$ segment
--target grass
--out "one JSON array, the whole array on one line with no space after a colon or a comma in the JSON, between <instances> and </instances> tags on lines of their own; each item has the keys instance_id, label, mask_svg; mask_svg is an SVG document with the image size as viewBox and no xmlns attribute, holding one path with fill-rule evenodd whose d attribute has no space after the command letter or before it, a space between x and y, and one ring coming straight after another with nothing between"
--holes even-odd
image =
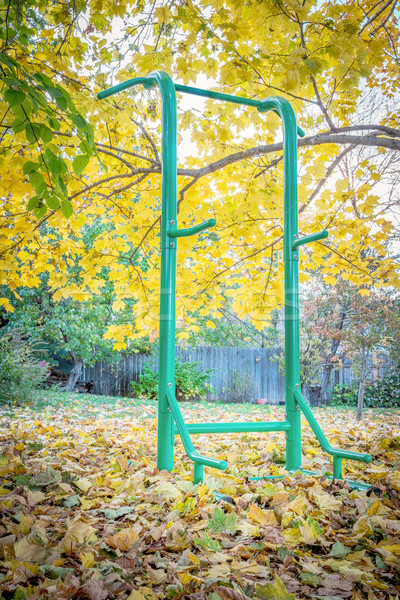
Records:
<instances>
[{"instance_id":1,"label":"grass","mask_svg":"<svg viewBox=\"0 0 400 600\"><path fill-rule=\"evenodd\" d=\"M70 412L76 419L86 419L91 417L114 418L123 418L133 414L136 418L141 415L145 418L157 417L157 401L153 400L78 393L54 388L49 390L40 390L30 404L7 403L0 405L1 413L11 416L20 412L21 408L36 414L62 410ZM212 414L218 414L225 411L241 415L247 417L265 415L272 411L284 412L284 405L257 405L249 403L237 403L197 401L195 402L179 402L182 411L206 411ZM357 408L340 406L331 407L327 405L312 410L322 414L332 409L339 414L355 414ZM372 409L365 409L364 414L373 414L378 411L387 414L397 413L399 409L387 408L374 408Z\"/></svg>"},{"instance_id":2,"label":"grass","mask_svg":"<svg viewBox=\"0 0 400 600\"><path fill-rule=\"evenodd\" d=\"M141 399L69 392L53 388L49 390L43 390L38 393L31 403L26 405L14 403L6 403L2 405L2 413L11 416L15 413L20 411L22 406L33 413L45 413L60 409L67 410L79 419L85 419L90 417L121 418L132 413L136 416L142 411L145 417L157 416L157 401L148 399ZM181 409L206 409L210 411L233 411L240 414L248 415L261 408L264 414L270 412L270 406L261 406L247 403L205 402L180 402Z\"/></svg>"}]
</instances>

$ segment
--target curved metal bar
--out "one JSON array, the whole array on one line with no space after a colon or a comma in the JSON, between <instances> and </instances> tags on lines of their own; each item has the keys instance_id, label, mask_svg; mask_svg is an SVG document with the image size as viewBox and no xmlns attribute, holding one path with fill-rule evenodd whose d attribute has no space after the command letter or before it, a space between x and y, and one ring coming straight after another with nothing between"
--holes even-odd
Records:
<instances>
[{"instance_id":1,"label":"curved metal bar","mask_svg":"<svg viewBox=\"0 0 400 600\"><path fill-rule=\"evenodd\" d=\"M306 244L323 239L328 238L329 234L327 230L322 230L324 231L316 233L306 236L305 236L294 241L292 245L293 250L295 250L302 245Z\"/></svg>"},{"instance_id":2,"label":"curved metal bar","mask_svg":"<svg viewBox=\"0 0 400 600\"><path fill-rule=\"evenodd\" d=\"M138 78L133 78L121 83L101 91L97 94L97 98L100 100L108 97L135 86L141 84L146 84L148 77L136 77Z\"/></svg>"},{"instance_id":3,"label":"curved metal bar","mask_svg":"<svg viewBox=\"0 0 400 600\"><path fill-rule=\"evenodd\" d=\"M320 444L323 449L334 457L368 463L372 462L372 458L370 454L338 449L334 448L329 442L319 425L312 412L299 390L295 390L294 395L299 406L305 416Z\"/></svg>"},{"instance_id":4,"label":"curved metal bar","mask_svg":"<svg viewBox=\"0 0 400 600\"><path fill-rule=\"evenodd\" d=\"M224 460L216 459L202 455L195 450L186 426L174 395L173 396L172 391L168 390L167 395L168 403L173 415L181 439L186 452L189 458L196 463L216 468L221 470L225 470L229 464Z\"/></svg>"},{"instance_id":5,"label":"curved metal bar","mask_svg":"<svg viewBox=\"0 0 400 600\"><path fill-rule=\"evenodd\" d=\"M172 238L186 237L194 235L204 230L216 225L216 220L213 218L205 221L199 224L192 227L172 230L167 230L167 235Z\"/></svg>"},{"instance_id":6,"label":"curved metal bar","mask_svg":"<svg viewBox=\"0 0 400 600\"><path fill-rule=\"evenodd\" d=\"M260 101L238 96L216 92L199 88L196 88L179 84L175 84L175 89L180 92L207 98L219 100L242 105L251 106L260 109L264 106L265 100ZM300 137L304 137L305 133L297 124L297 132ZM272 109L278 116L281 116L278 110Z\"/></svg>"}]
</instances>

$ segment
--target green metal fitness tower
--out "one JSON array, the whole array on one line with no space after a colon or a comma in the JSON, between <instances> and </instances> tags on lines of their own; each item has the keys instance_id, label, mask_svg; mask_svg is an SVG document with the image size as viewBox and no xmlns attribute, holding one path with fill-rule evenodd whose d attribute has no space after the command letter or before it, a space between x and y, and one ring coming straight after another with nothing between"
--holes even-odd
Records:
<instances>
[{"instance_id":1,"label":"green metal fitness tower","mask_svg":"<svg viewBox=\"0 0 400 600\"><path fill-rule=\"evenodd\" d=\"M287 100L276 95L259 101L177 84L164 72L156 71L145 77L137 77L100 92L97 98L102 99L137 85L144 85L145 89L159 88L162 102L162 192L160 312L159 381L157 467L169 471L173 470L174 444L175 435L179 434L188 457L194 462L194 483L201 482L203 478L203 467L208 466L223 470L228 466L226 461L202 455L194 449L190 434L206 433L286 431L286 470L293 472L301 468L301 410L306 418L323 449L333 456L333 478L342 478L342 458L368 463L372 460L369 454L336 449L331 446L302 395L300 383L299 285L299 250L302 245L327 237L327 231L298 238L297 159L297 134L305 136L297 126L294 111ZM283 129L284 198L284 265L285 317L285 395L286 413L285 420L276 422L185 424L175 394L176 263L177 241L179 237L194 235L216 224L213 218L193 227L180 230L177 225L177 135L176 92L180 92L253 107L260 112L273 111L281 117ZM369 485L357 483L357 487L368 489Z\"/></svg>"}]
</instances>

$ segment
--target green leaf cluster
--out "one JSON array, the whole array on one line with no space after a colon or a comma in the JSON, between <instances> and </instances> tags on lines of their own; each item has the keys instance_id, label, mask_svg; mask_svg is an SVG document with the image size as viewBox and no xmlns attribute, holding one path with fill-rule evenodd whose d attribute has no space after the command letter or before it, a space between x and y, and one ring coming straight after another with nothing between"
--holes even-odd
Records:
<instances>
[{"instance_id":1,"label":"green leaf cluster","mask_svg":"<svg viewBox=\"0 0 400 600\"><path fill-rule=\"evenodd\" d=\"M364 391L364 406L367 408L396 408L400 407L400 375L396 374L391 374L373 383L366 385ZM339 385L335 387L332 394L331 405L335 406L352 407L356 407L358 398L358 384L351 385Z\"/></svg>"},{"instance_id":2,"label":"green leaf cluster","mask_svg":"<svg viewBox=\"0 0 400 600\"><path fill-rule=\"evenodd\" d=\"M28 336L20 329L13 329L0 335L0 403L8 402L20 404L26 402L30 402L34 399L36 392L45 382L48 374L48 362L39 359L43 350L41 344L38 340Z\"/></svg>"},{"instance_id":3,"label":"green leaf cluster","mask_svg":"<svg viewBox=\"0 0 400 600\"><path fill-rule=\"evenodd\" d=\"M204 371L200 369L198 362L183 363L176 359L175 366L176 392L176 400L192 400L205 397L212 388L208 382L210 374L212 370L208 369ZM140 398L151 399L157 400L158 396L158 372L155 368L154 363L145 363L138 382L132 382L132 390L134 395Z\"/></svg>"},{"instance_id":4,"label":"green leaf cluster","mask_svg":"<svg viewBox=\"0 0 400 600\"><path fill-rule=\"evenodd\" d=\"M214 512L213 517L209 524L209 529L212 533L223 532L228 533L232 533L236 532L237 528L238 518L235 513L228 513L223 510L217 506Z\"/></svg>"},{"instance_id":5,"label":"green leaf cluster","mask_svg":"<svg viewBox=\"0 0 400 600\"><path fill-rule=\"evenodd\" d=\"M33 211L39 220L49 211L60 210L69 219L73 211L67 192L68 183L72 175L69 170L65 147L69 144L65 141L77 136L80 152L73 162L73 173L79 177L89 162L91 156L96 154L93 128L77 108L64 83L67 79L61 74L49 69L44 58L48 50L43 45L43 37L54 17L50 3L22 2L11 0L0 7L0 80L2 84L3 142L1 153L3 157L12 156L17 152L26 159L22 169L34 191L27 205L28 211ZM74 20L80 9L70 6L63 18Z\"/></svg>"}]
</instances>

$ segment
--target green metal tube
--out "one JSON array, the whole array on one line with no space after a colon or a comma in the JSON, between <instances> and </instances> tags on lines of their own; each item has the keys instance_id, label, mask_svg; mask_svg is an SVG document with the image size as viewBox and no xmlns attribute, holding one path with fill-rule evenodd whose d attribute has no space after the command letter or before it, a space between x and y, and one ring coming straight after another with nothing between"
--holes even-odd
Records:
<instances>
[{"instance_id":1,"label":"green metal tube","mask_svg":"<svg viewBox=\"0 0 400 600\"><path fill-rule=\"evenodd\" d=\"M326 450L333 456L342 459L354 460L359 462L370 463L372 460L372 456L367 453L362 453L353 451L334 448L331 445L329 450Z\"/></svg>"},{"instance_id":2,"label":"green metal tube","mask_svg":"<svg viewBox=\"0 0 400 600\"><path fill-rule=\"evenodd\" d=\"M226 469L228 465L226 461L212 458L201 455L195 450L187 429L187 427L184 421L175 397L172 392L168 390L167 395L167 400L176 424L184 447L187 454L190 459L202 465L208 466L222 470Z\"/></svg>"},{"instance_id":3,"label":"green metal tube","mask_svg":"<svg viewBox=\"0 0 400 600\"><path fill-rule=\"evenodd\" d=\"M186 424L187 431L191 434L220 433L254 432L283 431L288 431L290 428L290 423L287 421L279 421L275 422L255 422L251 423L247 422L217 423L202 423ZM176 426L174 430L175 435L179 432Z\"/></svg>"},{"instance_id":4,"label":"green metal tube","mask_svg":"<svg viewBox=\"0 0 400 600\"><path fill-rule=\"evenodd\" d=\"M102 91L97 94L97 98L100 100L116 94L129 88L141 84L145 84L148 78L146 77L138 77L136 78L130 79L117 85Z\"/></svg>"},{"instance_id":5,"label":"green metal tube","mask_svg":"<svg viewBox=\"0 0 400 600\"><path fill-rule=\"evenodd\" d=\"M145 81L155 81L160 89L162 105L162 203L161 226L161 263L160 286L160 327L159 354L159 381L157 465L160 470L166 469L170 472L173 468L173 422L172 415L169 410L167 395L169 389L175 386L175 330L176 296L176 244L170 245L167 234L171 221L176 222L177 216L177 132L176 109L176 95L174 85L170 77L165 72L154 72Z\"/></svg>"},{"instance_id":6,"label":"green metal tube","mask_svg":"<svg viewBox=\"0 0 400 600\"><path fill-rule=\"evenodd\" d=\"M275 96L261 101L259 111L275 110L281 115L283 126L284 197L284 284L285 306L285 392L286 418L290 425L290 429L287 434L286 453L286 466L288 470L295 470L301 467L301 424L299 411L296 410L295 390L300 387L300 342L299 319L299 278L298 255L294 253L292 246L293 242L298 236L297 162L297 127L295 114L290 104L283 98Z\"/></svg>"},{"instance_id":7,"label":"green metal tube","mask_svg":"<svg viewBox=\"0 0 400 600\"><path fill-rule=\"evenodd\" d=\"M333 458L333 478L336 479L341 479L342 477L342 458L340 458L336 455L334 453Z\"/></svg>"},{"instance_id":8,"label":"green metal tube","mask_svg":"<svg viewBox=\"0 0 400 600\"><path fill-rule=\"evenodd\" d=\"M194 235L204 230L216 225L216 220L213 218L199 224L189 228L175 229L167 231L167 236L171 238L186 237Z\"/></svg>"},{"instance_id":9,"label":"green metal tube","mask_svg":"<svg viewBox=\"0 0 400 600\"><path fill-rule=\"evenodd\" d=\"M283 479L286 477L283 475L272 475L274 476L268 475L262 475L260 476L253 476L249 477L249 480L254 481L269 480L273 481L276 480L278 481Z\"/></svg>"},{"instance_id":10,"label":"green metal tube","mask_svg":"<svg viewBox=\"0 0 400 600\"><path fill-rule=\"evenodd\" d=\"M242 105L251 106L259 109L265 107L265 100L259 101L247 98L212 91L183 85L179 84L175 84L175 89L180 92L207 98L219 100ZM305 137L305 132L297 125L297 131L300 137ZM281 116L279 111L273 107L272 111Z\"/></svg>"},{"instance_id":11,"label":"green metal tube","mask_svg":"<svg viewBox=\"0 0 400 600\"><path fill-rule=\"evenodd\" d=\"M216 92L195 87L187 86L179 84L175 84L176 91L192 95L225 101L242 105L253 106L251 107L259 108L260 104L260 101L242 97Z\"/></svg>"},{"instance_id":12,"label":"green metal tube","mask_svg":"<svg viewBox=\"0 0 400 600\"><path fill-rule=\"evenodd\" d=\"M303 237L294 241L292 245L292 249L295 250L300 246L306 244L322 239L327 238L329 234L328 231L324 230L324 231L313 234L306 236Z\"/></svg>"},{"instance_id":13,"label":"green metal tube","mask_svg":"<svg viewBox=\"0 0 400 600\"><path fill-rule=\"evenodd\" d=\"M353 489L364 490L368 490L372 488L371 484L367 484L363 482L355 481L351 480L343 479L340 477L336 477L326 474L328 475L326 475L328 479L342 479L343 483L348 483L351 488ZM317 473L309 470L303 469L301 469L301 472L308 475L315 476L319 476L321 475Z\"/></svg>"},{"instance_id":14,"label":"green metal tube","mask_svg":"<svg viewBox=\"0 0 400 600\"><path fill-rule=\"evenodd\" d=\"M362 453L333 448L320 427L314 415L302 395L301 392L296 390L295 393L296 400L318 440L322 448L328 453L339 459L348 459L366 463L370 463L372 459L371 455L366 453ZM338 460L335 464L339 465Z\"/></svg>"},{"instance_id":15,"label":"green metal tube","mask_svg":"<svg viewBox=\"0 0 400 600\"><path fill-rule=\"evenodd\" d=\"M176 107L176 94L174 85L170 77L165 72L157 71L146 77L133 78L103 91L97 95L100 100L139 84L143 84L148 88L158 86L161 94L162 110L162 196L160 302L159 383L157 465L160 470L165 469L171 471L173 467L173 422L171 413L168 409L167 390L175 384L175 334L176 292L176 244L170 244L167 234L171 223L176 223L177 217L177 130Z\"/></svg>"},{"instance_id":16,"label":"green metal tube","mask_svg":"<svg viewBox=\"0 0 400 600\"><path fill-rule=\"evenodd\" d=\"M194 484L201 483L203 482L204 474L204 465L197 462L194 462Z\"/></svg>"}]
</instances>

